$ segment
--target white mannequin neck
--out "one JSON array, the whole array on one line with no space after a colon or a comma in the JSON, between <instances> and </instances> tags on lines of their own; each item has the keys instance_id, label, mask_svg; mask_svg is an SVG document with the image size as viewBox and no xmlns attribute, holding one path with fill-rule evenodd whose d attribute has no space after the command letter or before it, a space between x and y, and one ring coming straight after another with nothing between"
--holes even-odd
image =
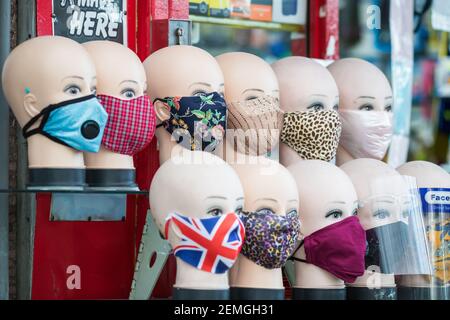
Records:
<instances>
[{"instance_id":1,"label":"white mannequin neck","mask_svg":"<svg viewBox=\"0 0 450 320\"><path fill-rule=\"evenodd\" d=\"M40 134L36 134L27 139L28 145L28 154L29 168L35 169L42 168L52 168L81 169L85 168L84 164L83 153L74 149L55 142Z\"/></svg>"},{"instance_id":2,"label":"white mannequin neck","mask_svg":"<svg viewBox=\"0 0 450 320\"><path fill-rule=\"evenodd\" d=\"M228 272L221 274L216 274L203 271L197 269L186 263L180 259L176 258L177 265L176 280L174 287L187 289L206 290L224 290L229 289L228 278Z\"/></svg>"},{"instance_id":3,"label":"white mannequin neck","mask_svg":"<svg viewBox=\"0 0 450 320\"><path fill-rule=\"evenodd\" d=\"M339 145L337 150L336 157L336 165L339 167L347 162L354 160L354 159L350 154L350 153L345 150L341 145Z\"/></svg>"},{"instance_id":4,"label":"white mannequin neck","mask_svg":"<svg viewBox=\"0 0 450 320\"><path fill-rule=\"evenodd\" d=\"M284 289L282 277L282 268L268 269L258 265L241 254L240 254L236 263L230 271L230 284L232 287L251 288L276 289Z\"/></svg>"}]
</instances>

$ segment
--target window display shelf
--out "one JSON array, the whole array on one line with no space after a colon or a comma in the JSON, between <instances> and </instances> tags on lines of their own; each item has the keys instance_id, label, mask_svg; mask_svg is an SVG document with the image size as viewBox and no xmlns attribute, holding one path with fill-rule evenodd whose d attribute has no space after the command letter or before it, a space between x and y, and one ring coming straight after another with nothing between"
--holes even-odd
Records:
<instances>
[{"instance_id":1,"label":"window display shelf","mask_svg":"<svg viewBox=\"0 0 450 320\"><path fill-rule=\"evenodd\" d=\"M148 196L148 191L144 190L145 191L137 190L124 190L92 189L50 189L44 188L42 189L0 189L0 194L29 194L46 193L69 194L103 194L108 195L106 194L129 195L137 195Z\"/></svg>"},{"instance_id":2,"label":"window display shelf","mask_svg":"<svg viewBox=\"0 0 450 320\"><path fill-rule=\"evenodd\" d=\"M267 22L263 21L243 20L239 19L219 18L202 16L190 15L190 20L193 22L221 25L238 28L254 28L267 29L275 31L299 32L301 33L305 32L305 25L285 24L267 21Z\"/></svg>"}]
</instances>

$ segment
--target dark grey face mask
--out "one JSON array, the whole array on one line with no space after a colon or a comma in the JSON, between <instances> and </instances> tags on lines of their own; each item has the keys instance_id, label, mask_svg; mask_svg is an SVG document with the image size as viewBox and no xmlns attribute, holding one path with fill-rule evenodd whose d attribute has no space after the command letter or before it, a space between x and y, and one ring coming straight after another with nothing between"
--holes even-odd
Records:
<instances>
[{"instance_id":1,"label":"dark grey face mask","mask_svg":"<svg viewBox=\"0 0 450 320\"><path fill-rule=\"evenodd\" d=\"M378 267L381 273L388 274L395 274L397 270L403 269L403 265L407 263L407 252L403 249L408 247L408 225L403 222L397 222L370 229L366 231L367 246L366 250L365 263L366 270L370 267Z\"/></svg>"}]
</instances>

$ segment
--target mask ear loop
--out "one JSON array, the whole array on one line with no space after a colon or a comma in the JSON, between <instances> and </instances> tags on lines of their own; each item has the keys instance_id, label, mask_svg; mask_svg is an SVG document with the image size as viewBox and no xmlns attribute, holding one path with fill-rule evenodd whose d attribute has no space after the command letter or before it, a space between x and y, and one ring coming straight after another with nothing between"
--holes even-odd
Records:
<instances>
[{"instance_id":1,"label":"mask ear loop","mask_svg":"<svg viewBox=\"0 0 450 320\"><path fill-rule=\"evenodd\" d=\"M301 240L300 244L294 252L289 259L289 260L294 261L302 262L304 263L308 263L305 259L297 258L296 259L295 255L298 251L304 244L304 240Z\"/></svg>"}]
</instances>

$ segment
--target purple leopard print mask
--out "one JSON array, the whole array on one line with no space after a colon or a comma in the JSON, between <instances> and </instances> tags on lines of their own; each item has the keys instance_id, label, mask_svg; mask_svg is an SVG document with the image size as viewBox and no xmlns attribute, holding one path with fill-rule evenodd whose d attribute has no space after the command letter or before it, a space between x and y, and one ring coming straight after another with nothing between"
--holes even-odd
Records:
<instances>
[{"instance_id":1,"label":"purple leopard print mask","mask_svg":"<svg viewBox=\"0 0 450 320\"><path fill-rule=\"evenodd\" d=\"M281 268L286 262L293 252L297 241L300 228L300 224L297 211L293 210L285 216L278 215L268 209L264 209L256 212L243 212L240 217L245 227L246 232L246 236L241 253L246 257L255 263L265 268L270 269Z\"/></svg>"}]
</instances>

